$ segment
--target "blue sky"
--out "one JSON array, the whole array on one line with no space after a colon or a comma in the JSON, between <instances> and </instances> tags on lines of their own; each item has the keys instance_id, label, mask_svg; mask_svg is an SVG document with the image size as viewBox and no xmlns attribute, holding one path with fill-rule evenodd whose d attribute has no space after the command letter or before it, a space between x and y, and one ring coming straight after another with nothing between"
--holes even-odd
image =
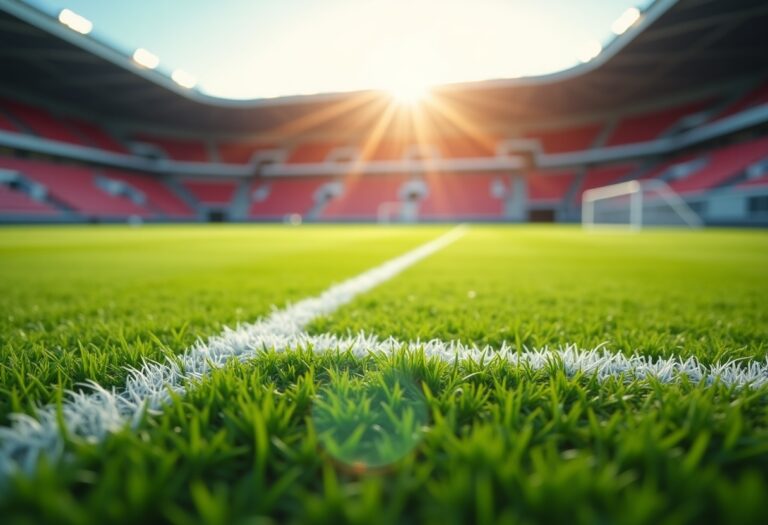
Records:
<instances>
[{"instance_id":1,"label":"blue sky","mask_svg":"<svg viewBox=\"0 0 768 525\"><path fill-rule=\"evenodd\" d=\"M129 52L141 46L160 57L160 68L167 73L179 67L195 76L200 90L213 95L236 98L255 98L373 88L393 88L407 79L425 85L542 74L577 65L579 54L593 41L605 42L610 36L610 25L629 5L647 6L648 0L209 0L27 0L31 4L54 14L66 7L90 19L94 25L93 35Z\"/></svg>"}]
</instances>

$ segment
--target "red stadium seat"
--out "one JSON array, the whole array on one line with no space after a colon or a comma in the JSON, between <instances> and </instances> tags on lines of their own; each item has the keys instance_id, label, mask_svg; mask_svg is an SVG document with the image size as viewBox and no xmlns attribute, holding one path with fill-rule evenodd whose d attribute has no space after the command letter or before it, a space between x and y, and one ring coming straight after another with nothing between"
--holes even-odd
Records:
<instances>
[{"instance_id":1,"label":"red stadium seat","mask_svg":"<svg viewBox=\"0 0 768 525\"><path fill-rule=\"evenodd\" d=\"M768 176L764 175L754 179L748 180L735 186L741 188L755 188L768 186Z\"/></svg>"},{"instance_id":2,"label":"red stadium seat","mask_svg":"<svg viewBox=\"0 0 768 525\"><path fill-rule=\"evenodd\" d=\"M719 120L749 109L766 104L768 104L768 80L728 107L721 114L717 115L715 120Z\"/></svg>"},{"instance_id":3,"label":"red stadium seat","mask_svg":"<svg viewBox=\"0 0 768 525\"><path fill-rule=\"evenodd\" d=\"M195 212L167 186L163 182L158 176L117 170L109 170L104 173L108 178L123 181L144 194L147 199L147 207L162 214L167 217L172 218L194 218Z\"/></svg>"},{"instance_id":4,"label":"red stadium seat","mask_svg":"<svg viewBox=\"0 0 768 525\"><path fill-rule=\"evenodd\" d=\"M707 164L696 170L684 178L668 182L670 186L679 193L686 193L697 192L717 187L726 183L731 179L737 176L752 164L768 157L768 136L760 139L733 145L715 150L708 154L708 160Z\"/></svg>"},{"instance_id":5,"label":"red stadium seat","mask_svg":"<svg viewBox=\"0 0 768 525\"><path fill-rule=\"evenodd\" d=\"M621 119L606 143L607 146L623 145L654 140L683 118L702 110L707 106L709 102L698 102L659 111L650 112L628 117Z\"/></svg>"},{"instance_id":6,"label":"red stadium seat","mask_svg":"<svg viewBox=\"0 0 768 525\"><path fill-rule=\"evenodd\" d=\"M92 169L84 166L64 165L41 161L11 158L0 158L0 167L18 171L28 178L45 186L51 196L60 202L85 215L106 218L112 217L143 216L151 215L148 210L136 204L126 197L111 195L97 186Z\"/></svg>"},{"instance_id":7,"label":"red stadium seat","mask_svg":"<svg viewBox=\"0 0 768 525\"><path fill-rule=\"evenodd\" d=\"M254 154L266 150L273 149L275 145L263 143L257 143L244 141L242 142L226 142L217 144L217 147L220 161L224 163L237 164L246 164L250 162Z\"/></svg>"},{"instance_id":8,"label":"red stadium seat","mask_svg":"<svg viewBox=\"0 0 768 525\"><path fill-rule=\"evenodd\" d=\"M292 150L288 156L286 162L291 164L298 163L317 163L324 162L332 151L339 146L338 144L326 142L320 143L307 143L299 145Z\"/></svg>"},{"instance_id":9,"label":"red stadium seat","mask_svg":"<svg viewBox=\"0 0 768 525\"><path fill-rule=\"evenodd\" d=\"M535 202L556 202L564 200L568 191L574 182L575 176L573 172L553 172L549 173L541 172L534 172L526 174L526 179L528 187L528 200Z\"/></svg>"},{"instance_id":10,"label":"red stadium seat","mask_svg":"<svg viewBox=\"0 0 768 525\"><path fill-rule=\"evenodd\" d=\"M502 217L504 206L504 200L493 195L492 186L501 180L500 175L485 173L480 174L430 174L425 176L428 192L427 197L419 204L419 216L426 218L481 218Z\"/></svg>"},{"instance_id":11,"label":"red stadium seat","mask_svg":"<svg viewBox=\"0 0 768 525\"><path fill-rule=\"evenodd\" d=\"M249 216L253 218L270 218L281 217L291 214L299 214L305 217L315 204L314 196L320 187L333 180L329 177L292 177L288 178L273 179L268 181L261 180L253 183L252 192L268 184L268 195L262 200L253 202L249 211Z\"/></svg>"},{"instance_id":12,"label":"red stadium seat","mask_svg":"<svg viewBox=\"0 0 768 525\"><path fill-rule=\"evenodd\" d=\"M603 124L590 124L590 125L561 129L531 132L526 132L525 137L539 140L545 153L561 153L586 150L591 148L603 127Z\"/></svg>"},{"instance_id":13,"label":"red stadium seat","mask_svg":"<svg viewBox=\"0 0 768 525\"><path fill-rule=\"evenodd\" d=\"M0 184L0 214L5 215L22 215L45 216L50 216L58 214L58 211L47 204L33 199L23 192L12 189L7 186Z\"/></svg>"},{"instance_id":14,"label":"red stadium seat","mask_svg":"<svg viewBox=\"0 0 768 525\"><path fill-rule=\"evenodd\" d=\"M393 160L400 160L404 158L408 146L404 142L390 141L381 141L371 145L364 144L359 147L362 160L382 161Z\"/></svg>"},{"instance_id":15,"label":"red stadium seat","mask_svg":"<svg viewBox=\"0 0 768 525\"><path fill-rule=\"evenodd\" d=\"M8 111L35 133L43 138L84 146L88 145L86 141L64 123L56 118L44 109L16 101L1 100L0 103Z\"/></svg>"},{"instance_id":16,"label":"red stadium seat","mask_svg":"<svg viewBox=\"0 0 768 525\"><path fill-rule=\"evenodd\" d=\"M454 137L443 139L437 139L434 141L439 149L442 158L474 158L493 157L496 153L496 148L497 138L486 137Z\"/></svg>"},{"instance_id":17,"label":"red stadium seat","mask_svg":"<svg viewBox=\"0 0 768 525\"><path fill-rule=\"evenodd\" d=\"M116 153L126 154L128 152L126 148L98 126L92 123L78 119L66 119L65 121L68 126L78 132L81 136L85 138L89 146Z\"/></svg>"},{"instance_id":18,"label":"red stadium seat","mask_svg":"<svg viewBox=\"0 0 768 525\"><path fill-rule=\"evenodd\" d=\"M15 124L7 117L0 111L0 130L4 131L17 132L19 131Z\"/></svg>"},{"instance_id":19,"label":"red stadium seat","mask_svg":"<svg viewBox=\"0 0 768 525\"><path fill-rule=\"evenodd\" d=\"M230 204L233 198L237 183L233 181L209 180L186 180L181 183L200 203L211 205L226 205Z\"/></svg>"},{"instance_id":20,"label":"red stadium seat","mask_svg":"<svg viewBox=\"0 0 768 525\"><path fill-rule=\"evenodd\" d=\"M171 159L175 160L193 162L209 162L210 160L204 143L199 141L191 140L164 138L142 134L135 136L136 140L143 142L154 144L161 148Z\"/></svg>"},{"instance_id":21,"label":"red stadium seat","mask_svg":"<svg viewBox=\"0 0 768 525\"><path fill-rule=\"evenodd\" d=\"M344 181L344 191L342 195L330 201L322 213L323 218L333 218L344 219L365 218L369 219L377 217L379 206L385 202L393 202L399 200L398 192L402 185L409 179L405 175L359 175L357 176L348 176Z\"/></svg>"}]
</instances>

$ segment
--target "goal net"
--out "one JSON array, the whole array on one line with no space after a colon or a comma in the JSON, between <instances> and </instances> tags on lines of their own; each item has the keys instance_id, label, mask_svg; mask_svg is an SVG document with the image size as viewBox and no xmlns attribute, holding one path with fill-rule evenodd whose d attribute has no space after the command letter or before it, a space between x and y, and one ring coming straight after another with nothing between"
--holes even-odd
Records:
<instances>
[{"instance_id":1,"label":"goal net","mask_svg":"<svg viewBox=\"0 0 768 525\"><path fill-rule=\"evenodd\" d=\"M584 227L617 226L638 230L645 226L678 226L699 227L703 224L701 219L681 197L667 184L660 180L633 180L616 184L586 190L582 197L582 223Z\"/></svg>"}]
</instances>

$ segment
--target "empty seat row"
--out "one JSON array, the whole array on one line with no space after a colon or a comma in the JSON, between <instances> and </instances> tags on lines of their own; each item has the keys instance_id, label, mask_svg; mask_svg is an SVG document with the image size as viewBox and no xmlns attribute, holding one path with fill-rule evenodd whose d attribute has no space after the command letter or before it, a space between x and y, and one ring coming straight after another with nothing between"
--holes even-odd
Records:
<instances>
[{"instance_id":1,"label":"empty seat row","mask_svg":"<svg viewBox=\"0 0 768 525\"><path fill-rule=\"evenodd\" d=\"M286 162L293 164L321 162L326 160L331 152L344 144L328 142L310 142L288 147L248 140L219 141L209 145L200 140L137 133L132 140L153 144L172 160L210 163L214 158L209 151L210 147L219 162L241 164L249 162L257 152L279 148L287 150ZM127 148L99 126L86 120L55 115L46 109L15 100L0 99L0 130L19 132L29 131L44 138L121 153L128 153ZM661 136L684 118L712 106L712 99L673 106L662 110L642 112L620 118L605 140L605 146L616 146L649 141ZM553 154L587 150L594 146L605 125L604 121L581 125L527 130L521 137L540 141L544 152ZM442 158L483 157L495 155L497 145L504 137L471 134L464 131L452 137L424 138L424 151L434 146ZM361 144L357 149L362 160L382 161L403 159L414 147L415 140L382 139ZM758 105L768 103L768 83L764 83L725 109L718 119Z\"/></svg>"},{"instance_id":2,"label":"empty seat row","mask_svg":"<svg viewBox=\"0 0 768 525\"><path fill-rule=\"evenodd\" d=\"M115 218L135 216L144 217L191 218L195 212L175 195L156 177L148 175L117 170L102 170L97 173L93 168L79 165L58 164L48 161L4 157L0 157L0 168L17 172L30 181L43 186L46 190L49 203L39 203L35 201L35 207L41 211L45 209L59 209L90 217ZM99 182L98 177L105 181L121 181L125 187L144 199L134 199L126 192L111 193ZM7 191L13 191L18 206L24 203L25 194L6 188L6 198L11 199ZM12 208L8 200L8 209Z\"/></svg>"},{"instance_id":3,"label":"empty seat row","mask_svg":"<svg viewBox=\"0 0 768 525\"><path fill-rule=\"evenodd\" d=\"M248 215L253 218L277 218L292 214L307 215L317 203L315 199L317 194L321 187L331 182L333 178L327 177L292 177L274 179L266 181L257 181L252 187L252 203Z\"/></svg>"},{"instance_id":4,"label":"empty seat row","mask_svg":"<svg viewBox=\"0 0 768 525\"><path fill-rule=\"evenodd\" d=\"M236 183L231 181L195 180L191 179L183 181L183 185L194 197L198 202L207 205L229 205L232 201L236 187Z\"/></svg>"},{"instance_id":5,"label":"empty seat row","mask_svg":"<svg viewBox=\"0 0 768 525\"><path fill-rule=\"evenodd\" d=\"M0 184L0 215L16 215L49 216L55 216L58 212L56 209L43 202L41 202L30 197L22 191L10 187L6 185Z\"/></svg>"}]
</instances>

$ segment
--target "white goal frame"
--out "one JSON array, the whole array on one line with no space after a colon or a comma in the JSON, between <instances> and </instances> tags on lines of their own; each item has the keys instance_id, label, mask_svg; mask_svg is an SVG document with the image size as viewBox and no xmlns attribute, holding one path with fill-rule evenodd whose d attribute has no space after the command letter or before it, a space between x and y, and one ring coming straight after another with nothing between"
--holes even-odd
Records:
<instances>
[{"instance_id":1,"label":"white goal frame","mask_svg":"<svg viewBox=\"0 0 768 525\"><path fill-rule=\"evenodd\" d=\"M586 190L582 196L581 210L582 226L589 229L599 227L622 227L621 223L600 224L595 221L595 202L602 200L624 196L629 196L629 206L627 227L633 230L639 230L643 228L644 222L644 192L652 192L674 211L684 223L693 228L703 227L703 221L680 196L666 182L656 179L652 180L633 180Z\"/></svg>"}]
</instances>

